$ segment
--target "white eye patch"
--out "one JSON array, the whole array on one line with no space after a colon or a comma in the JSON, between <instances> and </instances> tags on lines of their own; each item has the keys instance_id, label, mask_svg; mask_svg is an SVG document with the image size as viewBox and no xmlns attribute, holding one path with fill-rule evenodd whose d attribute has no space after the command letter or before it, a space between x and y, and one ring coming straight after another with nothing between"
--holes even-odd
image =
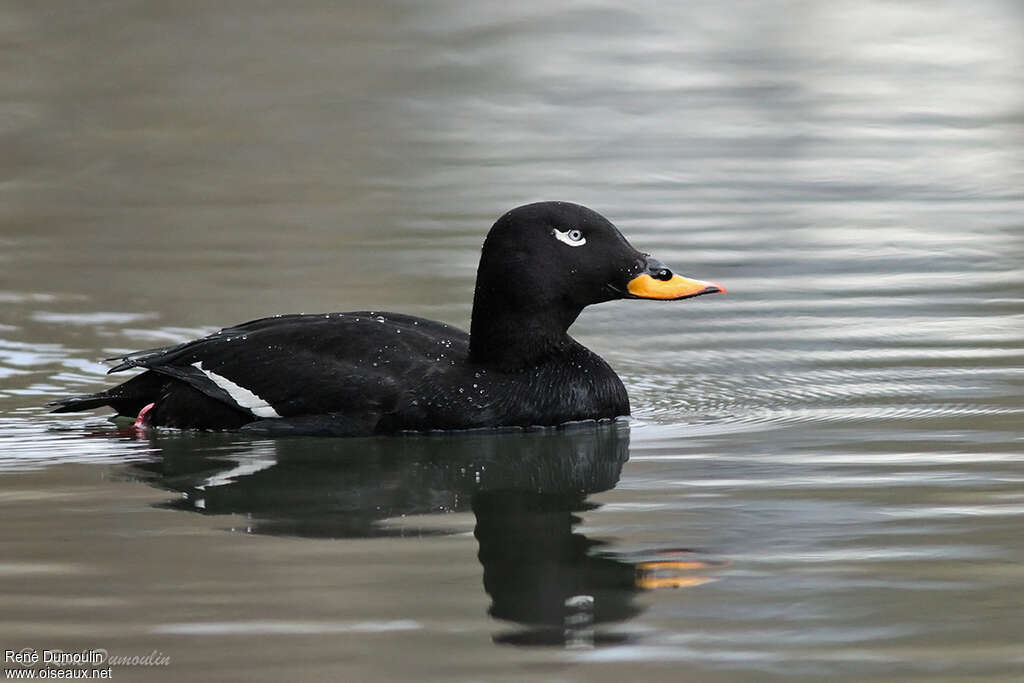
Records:
<instances>
[{"instance_id":1,"label":"white eye patch","mask_svg":"<svg viewBox=\"0 0 1024 683\"><path fill-rule=\"evenodd\" d=\"M577 229L572 229L565 231L561 231L557 229L553 229L553 234L556 239L563 243L573 247L578 247L586 244L586 240L581 231Z\"/></svg>"}]
</instances>

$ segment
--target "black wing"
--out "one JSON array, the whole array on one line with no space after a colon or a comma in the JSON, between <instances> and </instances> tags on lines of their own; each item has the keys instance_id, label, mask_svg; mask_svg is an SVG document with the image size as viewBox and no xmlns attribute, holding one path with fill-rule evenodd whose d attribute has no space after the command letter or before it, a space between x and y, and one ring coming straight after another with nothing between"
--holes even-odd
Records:
<instances>
[{"instance_id":1,"label":"black wing","mask_svg":"<svg viewBox=\"0 0 1024 683\"><path fill-rule=\"evenodd\" d=\"M350 416L380 416L394 411L410 388L409 377L430 379L441 357L452 358L468 353L468 334L440 322L398 314L361 311L348 313L298 314L265 318L227 328L203 338L177 345L124 355L110 373L140 367L180 381L218 401L252 413L255 420L331 414Z\"/></svg>"}]
</instances>

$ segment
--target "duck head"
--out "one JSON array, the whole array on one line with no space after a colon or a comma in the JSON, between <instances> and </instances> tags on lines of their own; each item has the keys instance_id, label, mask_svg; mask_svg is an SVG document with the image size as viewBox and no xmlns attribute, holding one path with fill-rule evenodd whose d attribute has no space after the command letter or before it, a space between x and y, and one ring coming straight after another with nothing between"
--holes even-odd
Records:
<instances>
[{"instance_id":1,"label":"duck head","mask_svg":"<svg viewBox=\"0 0 1024 683\"><path fill-rule=\"evenodd\" d=\"M593 210L569 202L539 202L518 207L504 214L492 227L485 240L478 269L471 329L471 350L479 360L484 348L496 348L522 340L557 343L585 306L617 299L677 300L726 291L719 284L682 277L655 258L634 248L611 222Z\"/></svg>"}]
</instances>

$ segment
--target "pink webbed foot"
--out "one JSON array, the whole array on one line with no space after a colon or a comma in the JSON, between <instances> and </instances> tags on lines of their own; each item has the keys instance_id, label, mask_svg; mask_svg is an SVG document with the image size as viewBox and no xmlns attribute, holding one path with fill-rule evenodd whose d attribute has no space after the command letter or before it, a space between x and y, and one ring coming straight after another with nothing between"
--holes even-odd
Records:
<instances>
[{"instance_id":1,"label":"pink webbed foot","mask_svg":"<svg viewBox=\"0 0 1024 683\"><path fill-rule=\"evenodd\" d=\"M146 418L147 414L155 405L155 403L149 403L140 410L133 424L133 428L139 430L147 429L148 425Z\"/></svg>"}]
</instances>

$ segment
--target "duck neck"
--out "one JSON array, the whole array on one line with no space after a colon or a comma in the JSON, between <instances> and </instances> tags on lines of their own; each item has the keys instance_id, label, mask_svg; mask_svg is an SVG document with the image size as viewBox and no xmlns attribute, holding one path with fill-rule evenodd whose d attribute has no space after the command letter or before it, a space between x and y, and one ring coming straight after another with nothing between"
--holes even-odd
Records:
<instances>
[{"instance_id":1,"label":"duck neck","mask_svg":"<svg viewBox=\"0 0 1024 683\"><path fill-rule=\"evenodd\" d=\"M516 301L487 295L478 288L474 300L470 333L470 358L472 362L496 366L505 370L515 370L535 366L550 358L559 356L575 343L567 333L569 326L575 321L582 309L569 310L551 307L519 307Z\"/></svg>"}]
</instances>

